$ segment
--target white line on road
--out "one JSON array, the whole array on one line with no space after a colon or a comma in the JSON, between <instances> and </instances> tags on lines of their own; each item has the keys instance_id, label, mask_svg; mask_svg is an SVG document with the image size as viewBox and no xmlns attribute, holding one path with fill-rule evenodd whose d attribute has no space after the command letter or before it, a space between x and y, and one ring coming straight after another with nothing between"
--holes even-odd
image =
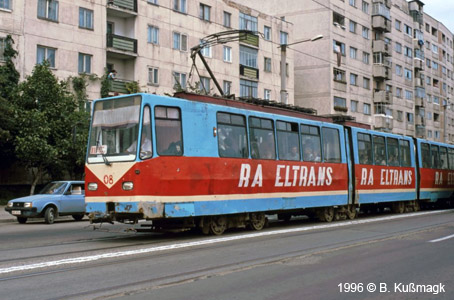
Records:
<instances>
[{"instance_id":1,"label":"white line on road","mask_svg":"<svg viewBox=\"0 0 454 300\"><path fill-rule=\"evenodd\" d=\"M371 218L363 220L347 221L330 224L319 225L302 227L272 231L247 234L236 236L198 240L198 241L175 244L127 251L113 252L95 255L84 256L32 264L15 266L0 269L0 274L10 273L13 272L38 269L55 266L71 264L76 264L95 261L103 259L129 256L163 251L177 249L187 248L199 246L252 238L308 231L313 230L328 229L347 226L400 219L442 213L439 211L430 211L428 212L411 213L407 214L376 218Z\"/></svg>"},{"instance_id":2,"label":"white line on road","mask_svg":"<svg viewBox=\"0 0 454 300\"><path fill-rule=\"evenodd\" d=\"M454 238L454 233L453 235L448 236L441 238L428 241L432 243L443 241L449 239Z\"/></svg>"}]
</instances>

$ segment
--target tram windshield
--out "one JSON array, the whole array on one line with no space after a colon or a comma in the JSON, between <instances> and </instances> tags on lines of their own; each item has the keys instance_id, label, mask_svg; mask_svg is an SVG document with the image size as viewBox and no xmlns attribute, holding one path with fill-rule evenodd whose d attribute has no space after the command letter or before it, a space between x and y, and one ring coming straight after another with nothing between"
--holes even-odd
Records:
<instances>
[{"instance_id":1,"label":"tram windshield","mask_svg":"<svg viewBox=\"0 0 454 300\"><path fill-rule=\"evenodd\" d=\"M124 98L96 102L94 109L91 132L88 147L89 151L87 159L88 163L103 163L107 164L118 161L132 161L136 159L137 147L137 143L139 127L141 96Z\"/></svg>"}]
</instances>

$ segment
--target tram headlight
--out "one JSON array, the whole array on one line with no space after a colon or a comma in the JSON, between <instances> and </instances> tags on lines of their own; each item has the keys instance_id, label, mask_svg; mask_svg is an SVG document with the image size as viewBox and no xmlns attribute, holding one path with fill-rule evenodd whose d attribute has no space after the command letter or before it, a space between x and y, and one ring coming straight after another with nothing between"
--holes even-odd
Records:
<instances>
[{"instance_id":1,"label":"tram headlight","mask_svg":"<svg viewBox=\"0 0 454 300\"><path fill-rule=\"evenodd\" d=\"M97 183L89 183L87 188L88 188L89 191L95 191L99 188L98 187Z\"/></svg>"},{"instance_id":2,"label":"tram headlight","mask_svg":"<svg viewBox=\"0 0 454 300\"><path fill-rule=\"evenodd\" d=\"M24 205L25 208L31 208L33 205L33 203L31 202L25 202Z\"/></svg>"},{"instance_id":3,"label":"tram headlight","mask_svg":"<svg viewBox=\"0 0 454 300\"><path fill-rule=\"evenodd\" d=\"M128 190L126 191L132 190L134 186L133 183L134 182L123 182L123 186L122 184L123 190Z\"/></svg>"}]
</instances>

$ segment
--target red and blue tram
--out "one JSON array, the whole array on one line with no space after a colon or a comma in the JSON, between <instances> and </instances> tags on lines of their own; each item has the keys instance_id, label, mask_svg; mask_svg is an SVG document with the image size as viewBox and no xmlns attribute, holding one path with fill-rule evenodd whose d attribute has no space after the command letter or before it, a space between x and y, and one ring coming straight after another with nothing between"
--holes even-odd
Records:
<instances>
[{"instance_id":1,"label":"red and blue tram","mask_svg":"<svg viewBox=\"0 0 454 300\"><path fill-rule=\"evenodd\" d=\"M288 110L249 104L240 101L210 98L191 100L146 94L136 94L98 100L94 104L86 162L86 210L92 222L112 221L135 222L141 219L151 220L153 230L173 228L201 228L204 233L221 234L226 228L248 226L258 231L265 226L267 214L275 214L284 219L301 214L316 216L325 221L341 217L355 218L358 205L389 204L400 213L408 206L416 208L418 197L418 167L413 139L324 121L320 118ZM449 155L448 145L438 147L445 147Z\"/></svg>"}]
</instances>

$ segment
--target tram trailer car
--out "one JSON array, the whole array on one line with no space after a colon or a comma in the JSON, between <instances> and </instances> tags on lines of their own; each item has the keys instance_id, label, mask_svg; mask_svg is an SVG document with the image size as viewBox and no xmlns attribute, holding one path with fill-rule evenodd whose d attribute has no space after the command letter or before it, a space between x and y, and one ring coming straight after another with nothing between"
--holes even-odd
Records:
<instances>
[{"instance_id":1,"label":"tram trailer car","mask_svg":"<svg viewBox=\"0 0 454 300\"><path fill-rule=\"evenodd\" d=\"M418 177L414 141L410 138L320 121L305 115L277 110L272 113L257 106L252 108L233 100L218 101L214 103L144 94L136 94L95 101L86 160L86 210L92 222L114 221L134 223L141 219L152 220L152 230L200 228L206 234L221 234L229 227L249 227L258 231L265 226L267 214L277 214L282 220L301 214L317 217L328 222L338 218L355 218L359 205L390 205L396 212L402 212L407 208L417 209ZM373 152L377 148L388 157L383 164ZM372 161L363 161L361 150L369 150ZM398 153L399 164L391 162L390 153ZM452 185L443 196L452 196ZM441 195L432 193L432 200ZM370 136L369 145L365 136Z\"/></svg>"}]
</instances>

